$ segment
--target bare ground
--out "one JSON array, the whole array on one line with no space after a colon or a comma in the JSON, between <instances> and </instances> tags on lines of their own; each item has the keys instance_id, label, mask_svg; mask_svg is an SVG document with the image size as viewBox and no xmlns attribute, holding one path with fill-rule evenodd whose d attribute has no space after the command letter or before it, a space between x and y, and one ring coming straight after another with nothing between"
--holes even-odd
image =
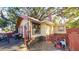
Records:
<instances>
[{"instance_id":1,"label":"bare ground","mask_svg":"<svg viewBox=\"0 0 79 59\"><path fill-rule=\"evenodd\" d=\"M55 48L53 43L51 41L51 43L44 41L42 41L42 42L34 44L35 45L31 46L29 50L32 51L65 51L61 49L57 49Z\"/></svg>"},{"instance_id":2,"label":"bare ground","mask_svg":"<svg viewBox=\"0 0 79 59\"><path fill-rule=\"evenodd\" d=\"M55 48L53 43L51 43L44 41L40 41L42 42L39 42L35 44L30 47L29 51L63 51L65 50L57 49ZM23 44L23 42L14 40L11 40L10 43L6 42L0 42L0 51L18 51L19 46Z\"/></svg>"}]
</instances>

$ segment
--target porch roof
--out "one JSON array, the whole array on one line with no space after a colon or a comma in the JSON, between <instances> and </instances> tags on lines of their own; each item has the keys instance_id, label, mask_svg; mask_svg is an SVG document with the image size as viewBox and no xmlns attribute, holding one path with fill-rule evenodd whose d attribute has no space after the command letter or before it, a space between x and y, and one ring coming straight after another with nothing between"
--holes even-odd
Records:
<instances>
[{"instance_id":1,"label":"porch roof","mask_svg":"<svg viewBox=\"0 0 79 59\"><path fill-rule=\"evenodd\" d=\"M31 20L32 22L41 23L39 20L29 16L19 16L16 23L16 26L19 27L20 23L21 25L22 20Z\"/></svg>"},{"instance_id":2,"label":"porch roof","mask_svg":"<svg viewBox=\"0 0 79 59\"><path fill-rule=\"evenodd\" d=\"M29 16L21 16L20 17L24 19L22 20L30 20L40 22L39 20Z\"/></svg>"},{"instance_id":3,"label":"porch roof","mask_svg":"<svg viewBox=\"0 0 79 59\"><path fill-rule=\"evenodd\" d=\"M45 23L49 25L54 25L54 23L47 20L43 20L42 22L41 20L41 23Z\"/></svg>"}]
</instances>

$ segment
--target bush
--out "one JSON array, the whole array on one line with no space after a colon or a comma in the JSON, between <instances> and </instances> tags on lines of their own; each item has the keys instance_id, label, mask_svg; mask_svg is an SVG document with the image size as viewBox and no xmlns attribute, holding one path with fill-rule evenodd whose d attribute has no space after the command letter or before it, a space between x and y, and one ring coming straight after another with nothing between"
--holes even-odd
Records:
<instances>
[{"instance_id":1,"label":"bush","mask_svg":"<svg viewBox=\"0 0 79 59\"><path fill-rule=\"evenodd\" d=\"M11 30L7 28L5 28L4 27L3 31L7 32Z\"/></svg>"}]
</instances>

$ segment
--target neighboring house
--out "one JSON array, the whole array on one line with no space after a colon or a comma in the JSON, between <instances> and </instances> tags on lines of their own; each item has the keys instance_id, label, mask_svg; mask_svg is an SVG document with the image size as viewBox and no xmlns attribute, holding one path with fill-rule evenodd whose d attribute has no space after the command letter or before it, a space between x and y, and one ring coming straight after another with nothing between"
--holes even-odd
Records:
<instances>
[{"instance_id":1,"label":"neighboring house","mask_svg":"<svg viewBox=\"0 0 79 59\"><path fill-rule=\"evenodd\" d=\"M26 32L26 35L28 35L32 38L33 37L42 36L46 36L52 34L65 34L66 33L66 29L64 24L55 24L52 22L48 20L39 21L39 20L32 17L26 16L22 16L18 17L16 25L17 29L18 27L18 32L22 34L23 34L23 37L25 32ZM26 31L24 31L25 29Z\"/></svg>"}]
</instances>

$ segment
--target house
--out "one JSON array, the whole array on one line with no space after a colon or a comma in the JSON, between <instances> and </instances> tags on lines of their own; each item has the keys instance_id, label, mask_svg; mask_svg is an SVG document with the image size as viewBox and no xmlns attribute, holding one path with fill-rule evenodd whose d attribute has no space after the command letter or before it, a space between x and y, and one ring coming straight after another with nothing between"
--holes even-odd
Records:
<instances>
[{"instance_id":1,"label":"house","mask_svg":"<svg viewBox=\"0 0 79 59\"><path fill-rule=\"evenodd\" d=\"M53 34L66 34L66 28L64 24L55 24L52 22L48 20L39 21L39 20L32 17L26 16L22 16L18 17L16 25L17 29L18 27L18 32L22 34L23 34L23 38L24 36L25 35L31 38L34 38L40 36L47 36ZM24 33L25 33L26 34L24 34Z\"/></svg>"}]
</instances>

